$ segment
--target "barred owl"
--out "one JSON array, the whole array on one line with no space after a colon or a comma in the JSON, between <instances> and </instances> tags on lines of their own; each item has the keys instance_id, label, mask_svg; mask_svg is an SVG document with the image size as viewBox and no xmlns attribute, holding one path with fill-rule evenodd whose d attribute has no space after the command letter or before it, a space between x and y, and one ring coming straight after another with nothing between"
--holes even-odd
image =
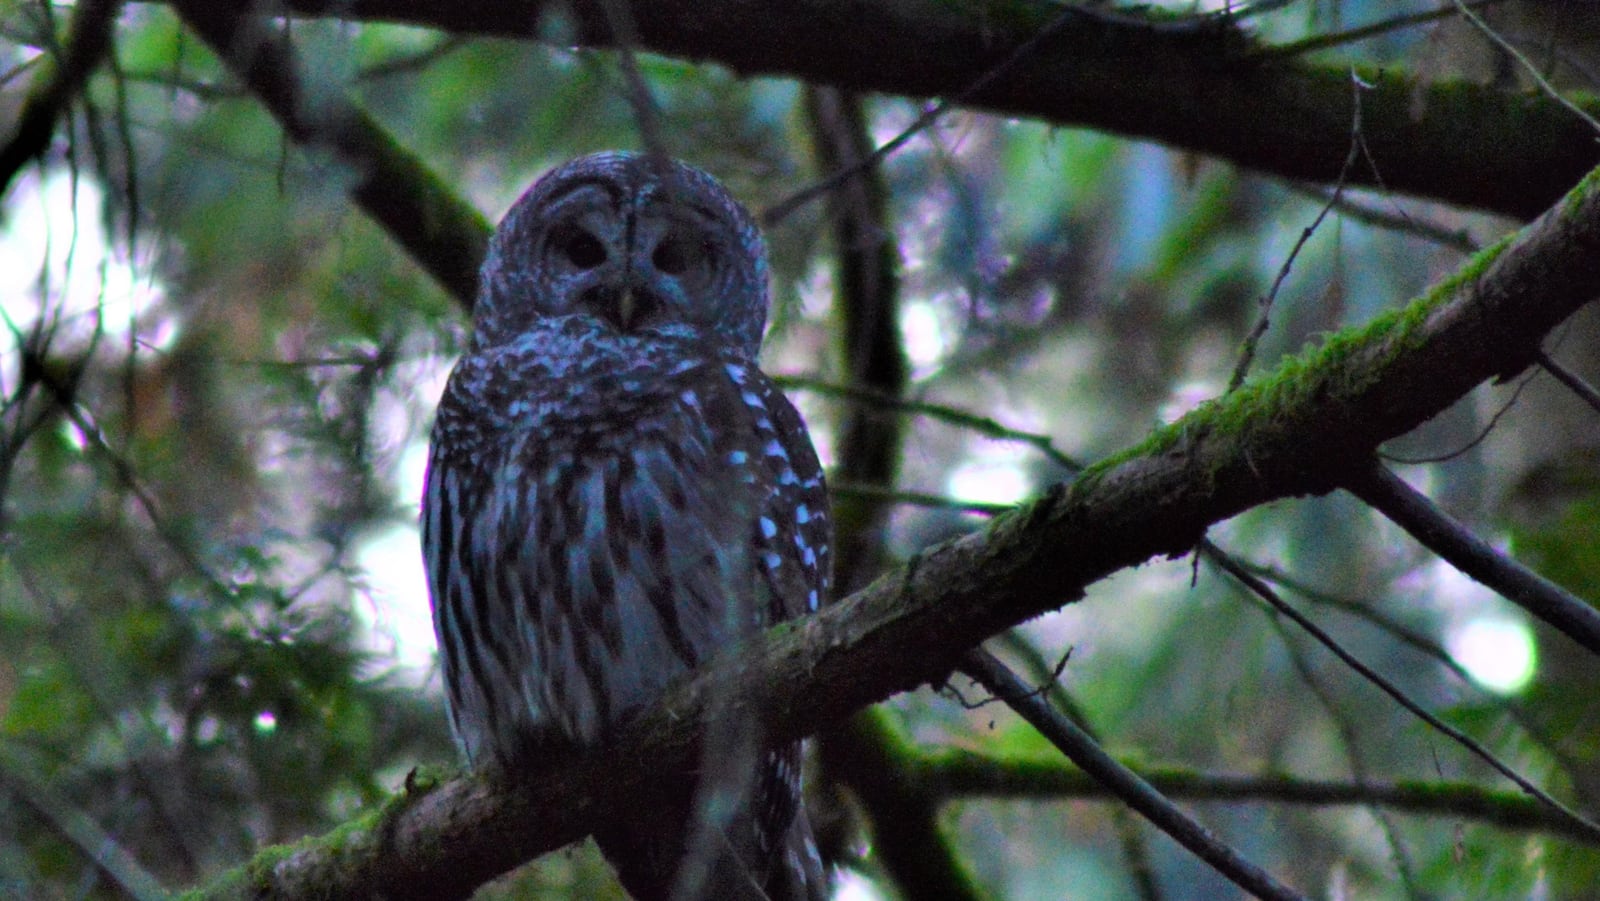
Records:
<instances>
[{"instance_id":1,"label":"barred owl","mask_svg":"<svg viewBox=\"0 0 1600 901\"><path fill-rule=\"evenodd\" d=\"M495 232L483 266L470 346L453 371L438 407L422 507L423 542L451 727L471 766L515 778L545 750L591 748L616 724L661 696L667 686L734 639L818 608L829 592L830 522L821 468L800 416L756 364L768 307L765 247L753 218L711 176L679 162L608 152L574 160L539 179L513 206ZM611 815L595 837L629 892L639 898L821 898L824 878L799 797L799 744L754 741L732 780L709 762L682 778L660 806Z\"/></svg>"}]
</instances>

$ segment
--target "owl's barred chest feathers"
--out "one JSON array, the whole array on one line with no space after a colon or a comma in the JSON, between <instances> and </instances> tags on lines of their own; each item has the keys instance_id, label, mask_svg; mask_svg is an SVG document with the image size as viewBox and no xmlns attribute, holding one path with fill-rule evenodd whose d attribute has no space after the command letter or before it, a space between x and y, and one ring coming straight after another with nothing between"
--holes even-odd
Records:
<instances>
[{"instance_id":1,"label":"owl's barred chest feathers","mask_svg":"<svg viewBox=\"0 0 1600 901\"><path fill-rule=\"evenodd\" d=\"M598 333L582 317L542 322L505 346L477 349L459 363L439 408L428 484L459 522L428 520L470 565L435 573L436 591L473 598L481 617L500 633L473 636L490 649L471 679L450 679L454 712L503 707L483 723L455 722L471 758L504 761L551 741L590 744L625 714L654 700L671 682L732 639L817 608L827 586L827 508L820 467L792 408L760 370L730 354L709 354L693 342L645 340ZM474 697L476 684L516 678L524 685L521 698ZM441 607L441 640L465 631L468 624Z\"/></svg>"},{"instance_id":2,"label":"owl's barred chest feathers","mask_svg":"<svg viewBox=\"0 0 1600 901\"><path fill-rule=\"evenodd\" d=\"M716 372L725 365L749 366L723 359L692 342L650 340L602 334L582 316L538 323L514 340L495 347L474 350L458 364L439 407L434 443L446 443L460 465L488 469L517 447L527 456L554 460L592 451L610 452L674 428L682 429L700 406L699 393L719 387L706 381L728 375Z\"/></svg>"}]
</instances>

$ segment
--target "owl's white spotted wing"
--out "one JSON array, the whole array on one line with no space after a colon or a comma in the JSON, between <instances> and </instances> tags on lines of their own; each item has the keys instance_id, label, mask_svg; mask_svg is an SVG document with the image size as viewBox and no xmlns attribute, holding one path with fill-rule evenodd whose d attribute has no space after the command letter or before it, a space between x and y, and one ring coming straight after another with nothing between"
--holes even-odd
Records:
<instances>
[{"instance_id":1,"label":"owl's white spotted wing","mask_svg":"<svg viewBox=\"0 0 1600 901\"><path fill-rule=\"evenodd\" d=\"M759 553L771 607L762 618L763 626L814 612L828 599L831 581L830 513L823 472L804 424L791 403L768 377L752 366L729 363L724 367L750 417L748 425L730 432L747 436L747 447L730 447L728 452L753 470L743 477L762 486L762 502L752 541Z\"/></svg>"}]
</instances>

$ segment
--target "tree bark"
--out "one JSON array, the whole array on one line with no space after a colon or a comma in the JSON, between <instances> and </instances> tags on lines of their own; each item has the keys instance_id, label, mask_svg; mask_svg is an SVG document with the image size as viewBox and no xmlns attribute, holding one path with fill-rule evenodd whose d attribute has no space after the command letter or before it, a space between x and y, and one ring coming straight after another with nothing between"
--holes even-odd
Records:
<instances>
[{"instance_id":1,"label":"tree bark","mask_svg":"<svg viewBox=\"0 0 1600 901\"><path fill-rule=\"evenodd\" d=\"M1050 37L981 91L959 98L965 107L1147 139L1286 178L1326 183L1338 177L1357 123L1371 164L1358 167L1348 181L1526 219L1538 214L1600 161L1600 148L1589 126L1550 97L1455 81L1426 83L1398 68L1352 67L1281 55L1222 13L1178 21L1066 10L1057 5L1016 3L1008 9L926 0L800 0L779 4L734 0L628 0L638 50L722 64L744 75L786 76L851 90L920 98L960 96L1018 47L1048 28ZM595 0L287 0L280 7L293 15L405 23L459 34L537 39L558 46L607 47L615 43L600 2ZM207 4L217 12L259 13L260 3L233 0ZM1600 99L1572 100L1600 116Z\"/></svg>"}]
</instances>

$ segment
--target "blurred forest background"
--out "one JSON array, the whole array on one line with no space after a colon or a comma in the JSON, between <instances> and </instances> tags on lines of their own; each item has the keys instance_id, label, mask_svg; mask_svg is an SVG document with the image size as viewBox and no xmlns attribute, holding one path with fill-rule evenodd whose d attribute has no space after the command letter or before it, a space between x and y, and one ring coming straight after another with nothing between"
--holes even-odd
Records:
<instances>
[{"instance_id":1,"label":"blurred forest background","mask_svg":"<svg viewBox=\"0 0 1600 901\"><path fill-rule=\"evenodd\" d=\"M202 882L265 846L325 831L388 798L416 765L452 763L416 537L418 500L431 411L465 335L464 307L432 258L477 264L428 234L410 243L370 215L408 186L372 188L339 141L307 140L214 52L215 36L163 3L0 2L0 121L7 144L0 218L0 897L149 897ZM1095 127L1096 115L1006 116L955 103L859 180L768 220L775 308L764 368L781 377L815 433L840 505L841 596L934 542L983 527L987 518L1225 392L1267 296L1273 311L1250 368L1257 377L1316 337L1394 309L1559 198L1525 191L1526 205L1474 201L1472 191L1385 190L1387 157L1360 144L1363 98L1379 75L1409 79L1417 109L1452 85L1554 109L1553 89L1600 113L1600 3L1472 3L1494 40L1447 2L1305 1L1247 4L1229 21L1216 3L1086 4L1121 41L1193 28L1238 52L1277 47L1279 64L1335 73L1320 174L1271 171L1277 145L1206 154L1204 129ZM1598 845L1387 696L1207 561L1159 560L1094 585L1086 597L989 643L1038 681L1064 662L1050 696L1242 853L1301 891L1322 898L1587 898L1600 886ZM550 4L525 40L472 30L466 3L437 26L397 23L357 2L288 23L305 111L354 109L419 163L417 185L480 213L453 223L478 236L542 170L579 153L652 143L715 174L759 214L901 133L932 107L926 96L839 92L815 78L740 75L692 47L657 46L643 21L636 54L581 47L574 20ZM902 694L823 742L812 804L846 897L1221 898L1240 891L1074 773L1028 725L957 678L954 691ZM1347 493L1253 509L1210 536L1407 695L1570 805L1600 813L1600 661L1441 561ZM1480 389L1384 451L1395 470L1494 545L1588 600L1600 598L1600 415L1543 368ZM945 894L883 860L910 821L853 790L852 761L881 769L958 762L906 809L938 822ZM609 872L587 844L534 861L484 891L497 897L617 897ZM1545 349L1580 377L1600 378L1600 321L1589 310L1552 334ZM1017 10L1059 7L975 0L948 14L1013 29ZM1483 137L1464 102L1459 134L1436 130L1422 157ZM1516 120L1478 153L1515 152ZM1130 48L1126 79L1151 78Z\"/></svg>"}]
</instances>

